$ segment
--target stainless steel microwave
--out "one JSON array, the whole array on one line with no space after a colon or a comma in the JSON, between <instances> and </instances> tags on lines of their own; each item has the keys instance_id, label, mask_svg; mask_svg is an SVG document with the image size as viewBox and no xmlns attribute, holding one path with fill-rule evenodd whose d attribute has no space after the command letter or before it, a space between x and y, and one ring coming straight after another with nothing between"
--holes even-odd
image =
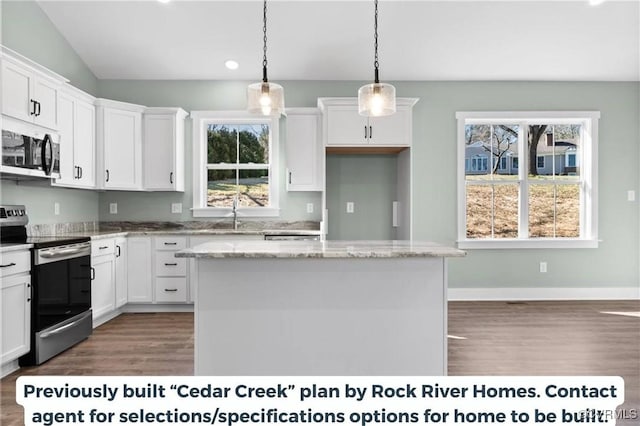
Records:
<instances>
[{"instance_id":1,"label":"stainless steel microwave","mask_svg":"<svg viewBox=\"0 0 640 426\"><path fill-rule=\"evenodd\" d=\"M8 171L20 174L20 169L25 169L26 174L34 175L33 171L40 172L35 174L51 177L59 174L60 166L60 151L58 135L40 128L19 122L10 121L5 119L3 123L2 134L2 161L3 171Z\"/></svg>"}]
</instances>

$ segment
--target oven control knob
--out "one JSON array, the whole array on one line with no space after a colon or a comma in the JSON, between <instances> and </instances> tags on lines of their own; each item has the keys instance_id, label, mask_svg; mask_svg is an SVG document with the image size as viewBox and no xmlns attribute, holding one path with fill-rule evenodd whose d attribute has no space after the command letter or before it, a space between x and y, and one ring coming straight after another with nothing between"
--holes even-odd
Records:
<instances>
[{"instance_id":1,"label":"oven control knob","mask_svg":"<svg viewBox=\"0 0 640 426\"><path fill-rule=\"evenodd\" d=\"M13 210L7 210L7 216L13 216Z\"/></svg>"},{"instance_id":2,"label":"oven control knob","mask_svg":"<svg viewBox=\"0 0 640 426\"><path fill-rule=\"evenodd\" d=\"M19 210L19 216L24 216L24 210Z\"/></svg>"}]
</instances>

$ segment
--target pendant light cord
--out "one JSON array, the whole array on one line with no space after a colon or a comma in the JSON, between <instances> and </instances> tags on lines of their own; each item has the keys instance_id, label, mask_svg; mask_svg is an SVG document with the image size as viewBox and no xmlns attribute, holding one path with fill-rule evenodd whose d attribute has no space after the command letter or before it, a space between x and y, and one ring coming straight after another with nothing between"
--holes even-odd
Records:
<instances>
[{"instance_id":1,"label":"pendant light cord","mask_svg":"<svg viewBox=\"0 0 640 426\"><path fill-rule=\"evenodd\" d=\"M263 13L263 82L268 82L267 75L267 2L268 1L264 0Z\"/></svg>"},{"instance_id":2,"label":"pendant light cord","mask_svg":"<svg viewBox=\"0 0 640 426\"><path fill-rule=\"evenodd\" d=\"M376 84L379 83L379 79L378 70L379 66L378 53L378 0L374 0L375 7L374 22L374 39L375 57L374 61L375 75L374 81Z\"/></svg>"}]
</instances>

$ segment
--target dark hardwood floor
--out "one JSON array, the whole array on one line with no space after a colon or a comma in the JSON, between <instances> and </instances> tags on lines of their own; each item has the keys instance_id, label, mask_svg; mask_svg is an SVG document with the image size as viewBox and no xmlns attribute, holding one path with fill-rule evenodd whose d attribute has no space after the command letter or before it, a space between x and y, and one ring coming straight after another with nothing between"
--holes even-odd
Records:
<instances>
[{"instance_id":1,"label":"dark hardwood floor","mask_svg":"<svg viewBox=\"0 0 640 426\"><path fill-rule=\"evenodd\" d=\"M592 302L450 302L449 310L449 375L619 375L625 379L626 401L622 409L640 409L640 317L610 314L602 312L640 312L640 301L596 301ZM15 381L19 375L193 375L193 315L188 313L153 314L125 314L96 329L90 338L39 367L24 368L2 379L0 386L0 425L22 425L22 408L15 403ZM617 423L621 425L640 423L637 419Z\"/></svg>"}]
</instances>

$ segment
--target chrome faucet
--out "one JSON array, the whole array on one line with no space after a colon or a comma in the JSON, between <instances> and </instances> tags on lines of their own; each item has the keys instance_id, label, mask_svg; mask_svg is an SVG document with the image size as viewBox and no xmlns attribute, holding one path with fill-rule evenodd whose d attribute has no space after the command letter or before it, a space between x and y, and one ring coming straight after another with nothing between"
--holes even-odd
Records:
<instances>
[{"instance_id":1,"label":"chrome faucet","mask_svg":"<svg viewBox=\"0 0 640 426\"><path fill-rule=\"evenodd\" d=\"M239 201L237 195L233 197L232 209L233 217L233 227L234 231L237 230L238 224L237 215L238 211L237 210Z\"/></svg>"}]
</instances>

